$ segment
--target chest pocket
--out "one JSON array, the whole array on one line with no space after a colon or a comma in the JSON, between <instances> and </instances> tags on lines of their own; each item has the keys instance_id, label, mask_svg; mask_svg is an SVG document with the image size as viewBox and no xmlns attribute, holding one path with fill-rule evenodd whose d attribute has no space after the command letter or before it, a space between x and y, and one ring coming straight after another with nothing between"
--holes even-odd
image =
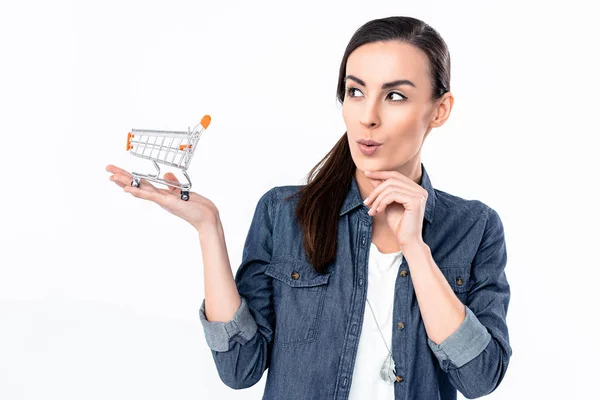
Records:
<instances>
[{"instance_id":1,"label":"chest pocket","mask_svg":"<svg viewBox=\"0 0 600 400\"><path fill-rule=\"evenodd\" d=\"M275 320L275 340L279 345L288 346L293 346L315 341L318 333L328 281L331 273L319 274L310 263L301 260L289 259L277 259L266 267L265 274L273 278L273 289Z\"/></svg>"},{"instance_id":2,"label":"chest pocket","mask_svg":"<svg viewBox=\"0 0 600 400\"><path fill-rule=\"evenodd\" d=\"M470 276L471 269L471 265L465 265L463 266L440 266L441 271L458 298L464 305L466 303L469 292L474 283Z\"/></svg>"}]
</instances>

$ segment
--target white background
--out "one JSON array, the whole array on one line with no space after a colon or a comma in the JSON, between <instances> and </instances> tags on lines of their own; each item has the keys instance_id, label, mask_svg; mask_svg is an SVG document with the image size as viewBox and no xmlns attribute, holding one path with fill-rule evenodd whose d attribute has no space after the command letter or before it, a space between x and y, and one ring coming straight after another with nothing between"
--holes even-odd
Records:
<instances>
[{"instance_id":1,"label":"white background","mask_svg":"<svg viewBox=\"0 0 600 400\"><path fill-rule=\"evenodd\" d=\"M186 130L207 113L213 117L189 170L194 190L213 200L220 210L233 271L239 267L243 243L259 196L274 186L302 184L307 173L346 131L335 95L338 72L344 49L355 30L368 20L395 15L415 16L434 26L449 45L452 59L451 89L456 99L449 121L429 135L421 155L435 188L466 198L481 200L499 212L505 228L508 254L507 276L512 290L508 319L513 354L505 380L489 399L588 399L597 395L598 369L598 209L597 205L598 99L597 22L591 9L582 2L338 1L299 2L117 1L0 1L0 170L2 174L0 220L0 399L235 399L261 399L266 376L250 390L234 391L220 381L197 314L204 295L201 255L197 234L192 226L150 202L132 197L107 179L106 164L153 173L150 163L125 152L126 133L133 128Z\"/></svg>"}]
</instances>

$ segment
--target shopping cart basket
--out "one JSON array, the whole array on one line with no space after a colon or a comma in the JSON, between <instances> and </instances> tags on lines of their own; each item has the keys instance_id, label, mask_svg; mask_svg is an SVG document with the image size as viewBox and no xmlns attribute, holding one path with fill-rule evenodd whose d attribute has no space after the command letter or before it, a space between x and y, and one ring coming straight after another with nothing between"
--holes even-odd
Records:
<instances>
[{"instance_id":1,"label":"shopping cart basket","mask_svg":"<svg viewBox=\"0 0 600 400\"><path fill-rule=\"evenodd\" d=\"M197 146L198 141L201 135L211 122L211 116L205 115L192 131L188 126L188 132L180 131L165 131L133 129L128 133L126 150L135 156L152 161L157 171L155 175L132 172L131 186L138 187L142 178L150 181L181 189L181 199L185 201L189 200L189 191L191 187L191 180L186 172ZM181 169L188 183L181 183L159 178L160 172L159 163Z\"/></svg>"}]
</instances>

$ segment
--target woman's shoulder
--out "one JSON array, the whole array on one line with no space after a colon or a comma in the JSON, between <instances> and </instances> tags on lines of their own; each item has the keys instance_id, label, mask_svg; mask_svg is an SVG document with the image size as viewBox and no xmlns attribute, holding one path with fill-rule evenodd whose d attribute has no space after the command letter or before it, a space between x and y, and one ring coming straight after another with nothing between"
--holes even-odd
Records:
<instances>
[{"instance_id":1,"label":"woman's shoulder","mask_svg":"<svg viewBox=\"0 0 600 400\"><path fill-rule=\"evenodd\" d=\"M289 196L297 192L307 185L284 185L282 186L276 186L271 189L275 192L278 197L283 199L284 198Z\"/></svg>"},{"instance_id":2,"label":"woman's shoulder","mask_svg":"<svg viewBox=\"0 0 600 400\"><path fill-rule=\"evenodd\" d=\"M449 214L458 215L462 217L474 219L487 219L490 214L497 214L495 210L488 203L478 199L472 199L465 196L460 196L456 194L452 194L438 189L434 189L435 193L435 202L436 214L441 214L449 216Z\"/></svg>"},{"instance_id":3,"label":"woman's shoulder","mask_svg":"<svg viewBox=\"0 0 600 400\"><path fill-rule=\"evenodd\" d=\"M267 210L267 214L272 218L279 213L279 210L284 206L293 211L294 206L297 202L298 196L292 196L295 194L305 185L284 185L282 186L274 186L265 191L258 200L257 209Z\"/></svg>"},{"instance_id":4,"label":"woman's shoulder","mask_svg":"<svg viewBox=\"0 0 600 400\"><path fill-rule=\"evenodd\" d=\"M275 186L271 188L268 192L272 197L277 206L279 206L283 203L294 204L297 202L298 196L293 196L298 193L299 193L302 188L307 185L283 185L281 186Z\"/></svg>"}]
</instances>

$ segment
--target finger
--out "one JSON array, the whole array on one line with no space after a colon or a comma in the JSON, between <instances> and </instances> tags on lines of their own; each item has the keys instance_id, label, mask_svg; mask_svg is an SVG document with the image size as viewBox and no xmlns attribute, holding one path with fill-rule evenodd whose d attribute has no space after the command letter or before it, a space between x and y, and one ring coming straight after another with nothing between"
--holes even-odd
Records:
<instances>
[{"instance_id":1,"label":"finger","mask_svg":"<svg viewBox=\"0 0 600 400\"><path fill-rule=\"evenodd\" d=\"M368 178L370 182L373 187L373 189L367 198L365 202L365 204L367 204L372 203L374 199L376 199L383 190L390 185L390 183L385 181L373 179Z\"/></svg>"},{"instance_id":2,"label":"finger","mask_svg":"<svg viewBox=\"0 0 600 400\"><path fill-rule=\"evenodd\" d=\"M422 195L416 195L410 192L400 190L396 190L389 193L383 198L381 199L380 203L377 207L378 209L378 213L384 212L388 205L395 202L401 205L404 209L409 210L413 210L417 209L419 205L421 206L423 211L425 208L426 196L421 194Z\"/></svg>"},{"instance_id":3,"label":"finger","mask_svg":"<svg viewBox=\"0 0 600 400\"><path fill-rule=\"evenodd\" d=\"M381 185L381 184L385 182L383 180L371 179L369 177L369 180L374 189Z\"/></svg>"},{"instance_id":4,"label":"finger","mask_svg":"<svg viewBox=\"0 0 600 400\"><path fill-rule=\"evenodd\" d=\"M121 173L127 176L131 177L131 174L127 171L113 165L109 164L105 169L107 171L113 173Z\"/></svg>"},{"instance_id":5,"label":"finger","mask_svg":"<svg viewBox=\"0 0 600 400\"><path fill-rule=\"evenodd\" d=\"M366 205L367 205L373 201L376 197L376 196L373 189L370 194L364 199L363 203ZM379 187L379 183L375 183L378 181L373 180L369 180L374 190L378 185Z\"/></svg>"},{"instance_id":6,"label":"finger","mask_svg":"<svg viewBox=\"0 0 600 400\"><path fill-rule=\"evenodd\" d=\"M124 192L129 193L135 197L144 199L150 201L152 201L160 205L164 205L164 196L156 191L147 190L141 187L125 186L123 188Z\"/></svg>"},{"instance_id":7,"label":"finger","mask_svg":"<svg viewBox=\"0 0 600 400\"><path fill-rule=\"evenodd\" d=\"M368 197L366 204L370 203L389 187L396 187L401 189L409 193L412 193L416 195L423 193L424 189L420 185L417 189L413 189L413 185L407 185L403 180L399 180L395 178L390 178L383 181L374 179L368 178L374 186L374 189Z\"/></svg>"},{"instance_id":8,"label":"finger","mask_svg":"<svg viewBox=\"0 0 600 400\"><path fill-rule=\"evenodd\" d=\"M138 187L145 190L149 190L153 192L158 192L158 188L148 181L148 180L141 178L139 182L139 183ZM130 180L129 185L132 186L131 183L133 182L133 178L131 179Z\"/></svg>"},{"instance_id":9,"label":"finger","mask_svg":"<svg viewBox=\"0 0 600 400\"><path fill-rule=\"evenodd\" d=\"M122 188L126 185L119 181L115 175L111 175L109 178L109 179L120 187Z\"/></svg>"},{"instance_id":10,"label":"finger","mask_svg":"<svg viewBox=\"0 0 600 400\"><path fill-rule=\"evenodd\" d=\"M383 170L385 171L365 171L365 175L369 178L379 179L386 180L390 178L396 178L402 181L407 184L417 184L406 176L397 171Z\"/></svg>"},{"instance_id":11,"label":"finger","mask_svg":"<svg viewBox=\"0 0 600 400\"><path fill-rule=\"evenodd\" d=\"M122 188L122 187L126 186L130 184L131 178L130 178L123 174L119 172L115 173L109 177L109 181L110 180Z\"/></svg>"},{"instance_id":12,"label":"finger","mask_svg":"<svg viewBox=\"0 0 600 400\"><path fill-rule=\"evenodd\" d=\"M121 173L117 173L110 178L121 187L127 186L131 186L133 179L131 176L127 176ZM157 191L157 188L146 180L142 178L139 183L139 187L146 190Z\"/></svg>"},{"instance_id":13,"label":"finger","mask_svg":"<svg viewBox=\"0 0 600 400\"><path fill-rule=\"evenodd\" d=\"M169 172L164 175L164 179L178 183L179 183L179 181L175 175L173 173ZM169 192L170 191L174 191L178 189L178 188L168 185L167 184Z\"/></svg>"},{"instance_id":14,"label":"finger","mask_svg":"<svg viewBox=\"0 0 600 400\"><path fill-rule=\"evenodd\" d=\"M130 185L132 180L132 178L120 172L115 173L109 177L110 180L114 182L121 187Z\"/></svg>"},{"instance_id":15,"label":"finger","mask_svg":"<svg viewBox=\"0 0 600 400\"><path fill-rule=\"evenodd\" d=\"M376 200L373 204L370 211L373 211L373 214L377 214L383 212L391 202L396 202L404 206L405 203L410 202L412 197L413 197L411 193L405 190L394 188L381 194Z\"/></svg>"}]
</instances>

